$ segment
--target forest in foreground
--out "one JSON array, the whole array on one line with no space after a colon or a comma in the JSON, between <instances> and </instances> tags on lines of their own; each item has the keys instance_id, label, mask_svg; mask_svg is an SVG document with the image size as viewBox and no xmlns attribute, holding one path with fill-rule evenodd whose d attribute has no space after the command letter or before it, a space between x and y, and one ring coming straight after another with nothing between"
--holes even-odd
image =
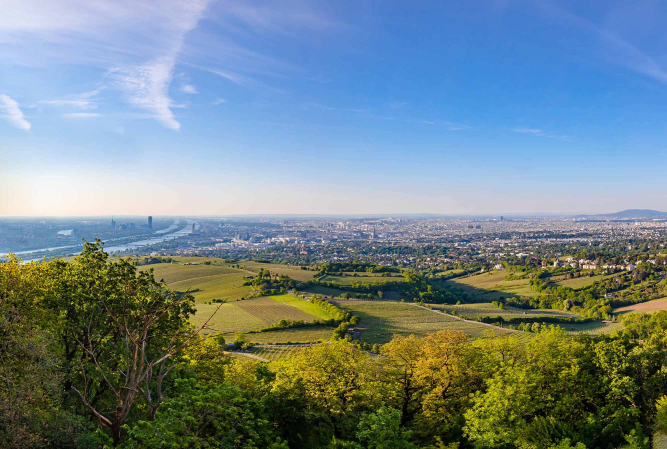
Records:
<instances>
[{"instance_id":1,"label":"forest in foreground","mask_svg":"<svg viewBox=\"0 0 667 449\"><path fill-rule=\"evenodd\" d=\"M15 260L0 264L0 448L362 448L385 449L440 448L649 448L667 426L667 312L630 316L624 329L608 336L568 335L559 327L546 326L527 341L508 336L471 340L461 331L440 331L424 337L396 336L373 355L343 338L312 346L270 364L226 352L225 340L213 334L204 335L207 323L194 327L188 319L196 310L193 296L172 291L128 260L111 261L99 245L89 244L75 260L25 264Z\"/></svg>"}]
</instances>

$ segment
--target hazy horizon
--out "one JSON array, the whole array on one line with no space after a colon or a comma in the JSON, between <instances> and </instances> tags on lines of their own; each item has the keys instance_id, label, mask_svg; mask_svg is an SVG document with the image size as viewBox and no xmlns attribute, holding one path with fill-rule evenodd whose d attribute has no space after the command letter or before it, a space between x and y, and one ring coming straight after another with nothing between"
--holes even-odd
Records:
<instances>
[{"instance_id":1,"label":"hazy horizon","mask_svg":"<svg viewBox=\"0 0 667 449\"><path fill-rule=\"evenodd\" d=\"M644 209L632 208L628 209L591 213L526 212L522 213L509 212L505 213L454 214L421 212L409 213L400 212L388 213L273 213L264 214L258 213L236 214L136 214L73 215L30 215L0 216L5 219L12 219L49 218L53 219L64 218L71 218L120 219L152 216L154 218L253 218L287 218L291 217L300 218L387 218L395 217L436 218L493 218L558 217L594 216L610 215L620 212L635 210L643 211L647 210L667 214L667 212L651 209Z\"/></svg>"},{"instance_id":2,"label":"hazy horizon","mask_svg":"<svg viewBox=\"0 0 667 449\"><path fill-rule=\"evenodd\" d=\"M8 0L0 18L0 216L68 216L126 214L183 215L431 213L453 215L567 214L604 213L633 208L667 209L662 180L667 154L663 106L667 97L667 63L661 49L667 35L659 19L667 14L667 6L648 1L589 4L564 0L476 0L469 2L326 3L298 0L243 3L201 0L91 2L64 0Z\"/></svg>"}]
</instances>

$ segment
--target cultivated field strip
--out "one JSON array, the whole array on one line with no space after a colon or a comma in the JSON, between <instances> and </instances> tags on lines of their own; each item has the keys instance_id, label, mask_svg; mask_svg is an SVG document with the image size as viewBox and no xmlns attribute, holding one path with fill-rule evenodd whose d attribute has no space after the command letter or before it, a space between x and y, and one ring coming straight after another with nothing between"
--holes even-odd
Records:
<instances>
[{"instance_id":1,"label":"cultivated field strip","mask_svg":"<svg viewBox=\"0 0 667 449\"><path fill-rule=\"evenodd\" d=\"M572 334L582 334L597 335L610 334L617 330L623 329L623 324L619 322L593 322L589 323L565 324L560 325L567 331Z\"/></svg>"},{"instance_id":2,"label":"cultivated field strip","mask_svg":"<svg viewBox=\"0 0 667 449\"><path fill-rule=\"evenodd\" d=\"M298 343L309 343L321 341L325 341L331 338L334 327L328 326L316 326L314 327L308 327L288 329L276 329L263 332L247 334L246 337L249 342L260 344L275 344Z\"/></svg>"},{"instance_id":3,"label":"cultivated field strip","mask_svg":"<svg viewBox=\"0 0 667 449\"><path fill-rule=\"evenodd\" d=\"M247 312L233 305L233 303L224 304L218 309L219 304L198 304L196 314L190 318L190 322L198 328L202 325L213 315L207 326L210 331L219 332L226 334L233 334L241 332L247 332L261 329L266 326L263 322Z\"/></svg>"},{"instance_id":4,"label":"cultivated field strip","mask_svg":"<svg viewBox=\"0 0 667 449\"><path fill-rule=\"evenodd\" d=\"M235 302L234 305L244 311L263 322L267 327L283 319L300 320L309 322L314 320L315 317L291 306L277 302L268 297L261 297Z\"/></svg>"},{"instance_id":5,"label":"cultivated field strip","mask_svg":"<svg viewBox=\"0 0 667 449\"><path fill-rule=\"evenodd\" d=\"M505 318L520 317L546 317L569 318L577 318L579 315L558 310L546 309L522 309L509 306L505 306L501 309L490 303L474 303L472 304L453 305L445 304L433 304L429 305L432 309L450 312L454 311L459 315L471 317L492 316L501 316Z\"/></svg>"},{"instance_id":6,"label":"cultivated field strip","mask_svg":"<svg viewBox=\"0 0 667 449\"><path fill-rule=\"evenodd\" d=\"M410 304L398 302L384 301L341 301L335 303L361 318L360 327L362 341L373 343L386 343L395 335L411 335L424 336L442 330L459 330L464 332L472 338L480 338L491 334L498 336L512 334L520 334L520 332L506 330L479 323L465 321L442 313L436 312Z\"/></svg>"},{"instance_id":7,"label":"cultivated field strip","mask_svg":"<svg viewBox=\"0 0 667 449\"><path fill-rule=\"evenodd\" d=\"M638 312L649 313L661 310L667 310L667 298L662 298L658 299L645 302L622 307L614 310L615 313L631 313Z\"/></svg>"},{"instance_id":8,"label":"cultivated field strip","mask_svg":"<svg viewBox=\"0 0 667 449\"><path fill-rule=\"evenodd\" d=\"M159 280L164 280L167 284L197 278L220 275L239 272L239 270L222 266L206 265L187 265L164 263L161 264L147 265L140 267L141 271L145 271L149 269L153 269L155 278Z\"/></svg>"},{"instance_id":9,"label":"cultivated field strip","mask_svg":"<svg viewBox=\"0 0 667 449\"><path fill-rule=\"evenodd\" d=\"M281 345L283 346L258 346L252 349L252 353L260 357L270 361L275 361L281 359L290 358L298 352L304 350L305 346Z\"/></svg>"}]
</instances>

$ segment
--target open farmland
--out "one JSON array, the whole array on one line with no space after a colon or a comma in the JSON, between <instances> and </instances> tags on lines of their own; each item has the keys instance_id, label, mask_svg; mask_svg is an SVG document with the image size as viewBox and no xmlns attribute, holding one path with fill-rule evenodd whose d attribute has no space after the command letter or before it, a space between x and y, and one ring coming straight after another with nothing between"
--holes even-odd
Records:
<instances>
[{"instance_id":1,"label":"open farmland","mask_svg":"<svg viewBox=\"0 0 667 449\"><path fill-rule=\"evenodd\" d=\"M486 316L500 316L504 318L521 317L537 317L577 318L581 316L576 314L559 310L545 309L523 309L511 307L506 305L501 309L490 303L475 303L473 304L452 305L444 304L430 304L429 307L438 310L449 312L455 311L458 315L476 318Z\"/></svg>"},{"instance_id":2,"label":"open farmland","mask_svg":"<svg viewBox=\"0 0 667 449\"><path fill-rule=\"evenodd\" d=\"M498 299L502 297L506 298L509 296L520 296L533 297L538 294L531 289L529 279L523 279L506 281L507 272L503 270L496 270L489 272L483 273L467 277L462 277L444 281L445 284L451 287L460 288L478 301L483 302L490 302Z\"/></svg>"},{"instance_id":3,"label":"open farmland","mask_svg":"<svg viewBox=\"0 0 667 449\"><path fill-rule=\"evenodd\" d=\"M270 361L274 361L291 357L297 353L304 350L305 346L283 345L279 346L257 346L253 348L251 353L257 356L265 359Z\"/></svg>"},{"instance_id":4,"label":"open farmland","mask_svg":"<svg viewBox=\"0 0 667 449\"><path fill-rule=\"evenodd\" d=\"M414 305L399 302L383 301L336 301L337 304L360 318L361 337L363 341L371 343L387 343L395 334L424 336L428 334L442 330L462 330L471 337L476 338L484 336L485 332L491 331L498 335L505 335L513 332L499 329L479 323L467 322L438 312L430 311Z\"/></svg>"},{"instance_id":5,"label":"open farmland","mask_svg":"<svg viewBox=\"0 0 667 449\"><path fill-rule=\"evenodd\" d=\"M261 329L266 326L262 321L231 303L227 303L222 305L218 311L209 322L207 327L211 330L205 333L216 332L220 332L226 334L233 334L241 332L247 332ZM201 326L215 311L220 304L198 304L196 314L190 318L190 322L197 327Z\"/></svg>"},{"instance_id":6,"label":"open farmland","mask_svg":"<svg viewBox=\"0 0 667 449\"><path fill-rule=\"evenodd\" d=\"M568 279L563 275L558 276L551 278L551 280L561 286L576 289L584 288L594 284L596 282L601 281L606 279L610 279L619 275L615 274L605 275L584 276Z\"/></svg>"},{"instance_id":7,"label":"open farmland","mask_svg":"<svg viewBox=\"0 0 667 449\"><path fill-rule=\"evenodd\" d=\"M615 313L621 313L619 314L639 312L649 313L661 310L667 310L667 298L663 298L654 300L623 307L614 310Z\"/></svg>"},{"instance_id":8,"label":"open farmland","mask_svg":"<svg viewBox=\"0 0 667 449\"><path fill-rule=\"evenodd\" d=\"M327 287L320 286L318 285L314 285L302 290L306 293L317 295L334 297L339 297L347 292L345 290ZM356 292L348 292L353 296Z\"/></svg>"},{"instance_id":9,"label":"open farmland","mask_svg":"<svg viewBox=\"0 0 667 449\"><path fill-rule=\"evenodd\" d=\"M223 266L209 265L187 265L168 263L159 263L161 264L146 265L138 267L142 272L151 269L154 271L154 277L159 280L164 280L167 284L197 278L234 273L239 273L239 270Z\"/></svg>"},{"instance_id":10,"label":"open farmland","mask_svg":"<svg viewBox=\"0 0 667 449\"><path fill-rule=\"evenodd\" d=\"M228 301L235 301L252 292L252 287L243 285L245 278L249 273L245 271L224 266L210 265L185 265L168 263L140 266L140 270L144 271L153 268L155 279L164 280L170 289L181 292L190 291L198 304L216 299ZM199 258L204 262L207 258Z\"/></svg>"},{"instance_id":11,"label":"open farmland","mask_svg":"<svg viewBox=\"0 0 667 449\"><path fill-rule=\"evenodd\" d=\"M388 276L362 274L357 276L346 276L328 275L321 279L324 282L331 282L344 288L358 283L365 284L375 284L379 285L392 282L404 282L404 277L400 275Z\"/></svg>"},{"instance_id":12,"label":"open farmland","mask_svg":"<svg viewBox=\"0 0 667 449\"><path fill-rule=\"evenodd\" d=\"M653 446L652 444L653 449L667 449L667 434L663 433L658 433L653 436Z\"/></svg>"},{"instance_id":13,"label":"open farmland","mask_svg":"<svg viewBox=\"0 0 667 449\"><path fill-rule=\"evenodd\" d=\"M220 275L195 278L168 284L171 289L183 292L189 290L193 295L198 303L211 301L215 299L229 301L236 301L243 297L252 293L253 289L251 286L243 286L245 279L243 273L230 273Z\"/></svg>"},{"instance_id":14,"label":"open farmland","mask_svg":"<svg viewBox=\"0 0 667 449\"><path fill-rule=\"evenodd\" d=\"M314 326L312 327L307 327L287 329L276 329L263 332L253 333L246 335L247 341L259 344L274 344L297 343L309 343L329 340L335 327L329 326Z\"/></svg>"},{"instance_id":15,"label":"open farmland","mask_svg":"<svg viewBox=\"0 0 667 449\"><path fill-rule=\"evenodd\" d=\"M281 302L275 301L269 297L261 297L235 302L234 305L249 314L258 319L268 327L276 323L282 319L301 320L309 322L314 320L315 316L306 313L296 308Z\"/></svg>"},{"instance_id":16,"label":"open farmland","mask_svg":"<svg viewBox=\"0 0 667 449\"><path fill-rule=\"evenodd\" d=\"M277 295L271 296L272 300L295 308L307 314L319 319L326 320L333 318L325 310L309 301L302 299L290 294L286 294L284 295Z\"/></svg>"},{"instance_id":17,"label":"open farmland","mask_svg":"<svg viewBox=\"0 0 667 449\"><path fill-rule=\"evenodd\" d=\"M306 281L312 279L316 271L304 270L299 267L295 266L271 263L263 263L251 261L240 261L239 264L249 272L256 273L263 269L268 270L272 273L276 273L290 277L292 279L299 281Z\"/></svg>"},{"instance_id":18,"label":"open farmland","mask_svg":"<svg viewBox=\"0 0 667 449\"><path fill-rule=\"evenodd\" d=\"M441 272L437 273L436 276L447 276L459 274L464 272L464 270L460 269L451 269L453 270L448 270Z\"/></svg>"},{"instance_id":19,"label":"open farmland","mask_svg":"<svg viewBox=\"0 0 667 449\"><path fill-rule=\"evenodd\" d=\"M596 335L609 334L617 330L621 330L623 328L623 324L618 322L607 322L595 321L597 322L568 324L559 324L567 331L574 334L583 334Z\"/></svg>"}]
</instances>

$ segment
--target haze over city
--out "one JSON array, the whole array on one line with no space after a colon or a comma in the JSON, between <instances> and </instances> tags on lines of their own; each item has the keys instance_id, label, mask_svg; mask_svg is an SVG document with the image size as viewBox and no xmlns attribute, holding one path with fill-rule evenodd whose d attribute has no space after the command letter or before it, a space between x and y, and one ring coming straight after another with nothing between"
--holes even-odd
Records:
<instances>
[{"instance_id":1,"label":"haze over city","mask_svg":"<svg viewBox=\"0 0 667 449\"><path fill-rule=\"evenodd\" d=\"M332 2L122 1L110 2L7 0L0 16L0 216L147 214L163 215L436 213L441 214L602 213L631 208L667 209L662 183L666 161L664 107L667 99L664 20L667 6L655 1L609 2L593 6L584 2L533 0L449 2Z\"/></svg>"}]
</instances>

